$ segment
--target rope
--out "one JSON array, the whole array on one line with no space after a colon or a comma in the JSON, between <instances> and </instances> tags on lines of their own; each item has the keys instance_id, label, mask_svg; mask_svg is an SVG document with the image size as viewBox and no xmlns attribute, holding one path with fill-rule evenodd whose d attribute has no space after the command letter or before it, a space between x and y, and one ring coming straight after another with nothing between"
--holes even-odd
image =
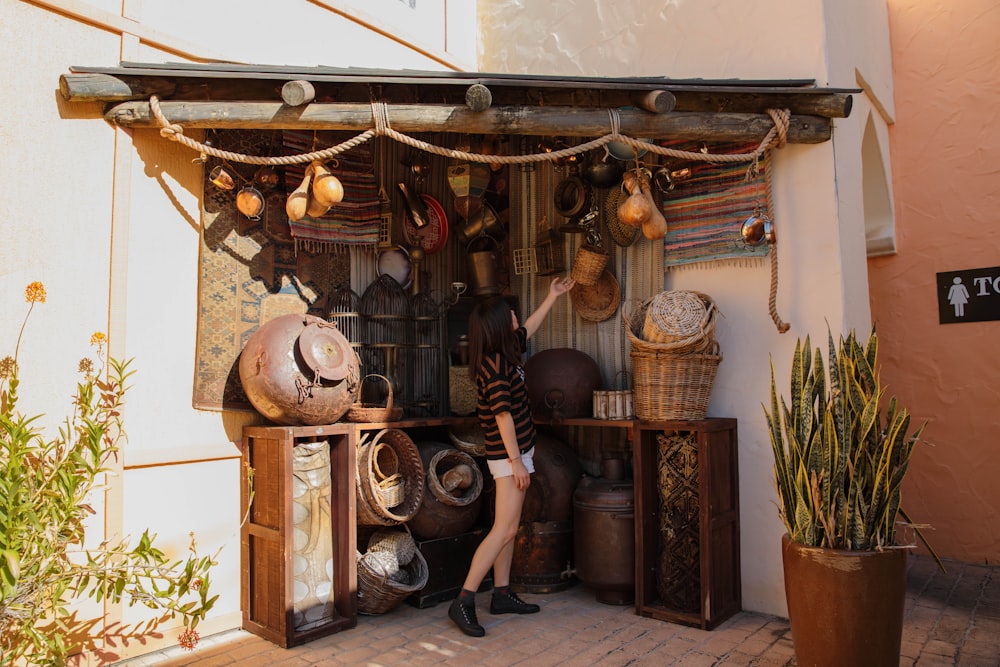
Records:
<instances>
[{"instance_id":1,"label":"rope","mask_svg":"<svg viewBox=\"0 0 1000 667\"><path fill-rule=\"evenodd\" d=\"M160 136L180 143L200 153L233 162L261 165L284 165L305 163L315 160L326 160L379 136L385 136L407 145L439 156L488 164L521 164L557 161L591 151L613 141L623 143L637 150L642 149L660 155L682 159L719 163L752 162L751 169L756 173L758 159L763 152L773 147L782 147L786 144L790 110L767 109L774 124L757 147L751 153L717 154L677 150L648 143L620 134L620 118L617 109L608 109L612 133L579 145L558 150L534 154L506 156L478 154L437 146L396 131L390 125L388 107L384 102L371 102L374 127L342 143L325 149L304 154L284 156L256 156L222 150L186 137L182 125L170 123L163 115L157 95L150 98L150 111L161 126Z\"/></svg>"},{"instance_id":2,"label":"rope","mask_svg":"<svg viewBox=\"0 0 1000 667\"><path fill-rule=\"evenodd\" d=\"M769 298L768 301L769 313L779 333L785 333L789 330L790 325L782 320L777 312L776 305L776 300L778 284L778 260L776 244L772 244L769 249L771 273ZM772 180L772 168L768 168L765 173L766 179L766 201L771 203L772 199L773 178Z\"/></svg>"}]
</instances>

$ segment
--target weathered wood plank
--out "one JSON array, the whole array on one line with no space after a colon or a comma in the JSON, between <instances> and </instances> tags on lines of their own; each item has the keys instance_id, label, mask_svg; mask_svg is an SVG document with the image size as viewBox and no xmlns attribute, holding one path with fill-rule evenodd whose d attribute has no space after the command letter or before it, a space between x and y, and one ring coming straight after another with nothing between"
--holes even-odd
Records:
<instances>
[{"instance_id":1,"label":"weathered wood plank","mask_svg":"<svg viewBox=\"0 0 1000 667\"><path fill-rule=\"evenodd\" d=\"M609 133L611 126L607 110L564 107L493 107L477 113L462 105L394 104L388 106L389 126L402 133L445 132L469 134L506 134L548 136L598 137ZM159 105L167 120L187 128L344 130L363 131L375 127L370 104L313 104L291 108L279 102L240 103L236 102L165 102ZM640 110L619 110L621 134L635 138L682 139L697 141L759 141L774 125L767 114L687 112L653 114ZM831 120L821 117L792 115L788 132L788 143L815 144L831 138ZM160 128L147 102L130 101L113 106L104 116L110 123L132 128Z\"/></svg>"}]
</instances>

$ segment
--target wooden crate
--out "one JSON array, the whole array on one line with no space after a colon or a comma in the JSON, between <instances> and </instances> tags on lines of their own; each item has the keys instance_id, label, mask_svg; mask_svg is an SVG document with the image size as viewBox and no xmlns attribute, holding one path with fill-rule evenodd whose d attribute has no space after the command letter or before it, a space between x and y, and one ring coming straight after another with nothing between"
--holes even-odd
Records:
<instances>
[{"instance_id":1,"label":"wooden crate","mask_svg":"<svg viewBox=\"0 0 1000 667\"><path fill-rule=\"evenodd\" d=\"M250 426L243 429L241 515L245 520L241 527L241 594L242 628L283 647L288 647L357 626L356 508L355 483L356 455L356 431L349 423L318 426ZM334 540L334 617L321 625L297 632L294 624L292 559L294 554L293 537L292 455L294 446L326 439L330 444L331 472L331 517ZM247 480L248 465L253 471L253 497L251 502Z\"/></svg>"},{"instance_id":2,"label":"wooden crate","mask_svg":"<svg viewBox=\"0 0 1000 667\"><path fill-rule=\"evenodd\" d=\"M741 590L737 424L735 418L673 421L637 422L633 461L636 499L636 610L639 615L702 628L709 630L741 610ZM694 545L679 543L692 535L683 536L673 533L676 545L660 536L660 503L657 458L659 433L666 436L683 435L693 439L696 450L691 459L697 475L691 475L691 505L697 505ZM666 601L659 595L656 584L658 556L663 553L692 553L693 572L688 577L677 577L671 581L681 595ZM694 601L694 605L677 604L678 599Z\"/></svg>"},{"instance_id":3,"label":"wooden crate","mask_svg":"<svg viewBox=\"0 0 1000 667\"><path fill-rule=\"evenodd\" d=\"M455 536L416 541L416 545L428 564L428 580L425 587L406 598L408 603L419 608L429 607L443 601L449 602L459 594L476 549L488 532L487 528L476 528L471 531ZM479 588L480 591L492 589L492 570L484 579Z\"/></svg>"}]
</instances>

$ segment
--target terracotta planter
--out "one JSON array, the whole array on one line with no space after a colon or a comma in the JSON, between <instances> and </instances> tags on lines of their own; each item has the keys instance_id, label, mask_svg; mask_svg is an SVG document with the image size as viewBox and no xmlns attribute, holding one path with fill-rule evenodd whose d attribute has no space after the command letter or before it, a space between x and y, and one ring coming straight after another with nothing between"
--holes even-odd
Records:
<instances>
[{"instance_id":1,"label":"terracotta planter","mask_svg":"<svg viewBox=\"0 0 1000 667\"><path fill-rule=\"evenodd\" d=\"M860 552L806 547L791 541L786 533L782 538L785 590L796 660L799 667L896 666L899 662L905 596L906 550L896 549L880 552Z\"/></svg>"}]
</instances>

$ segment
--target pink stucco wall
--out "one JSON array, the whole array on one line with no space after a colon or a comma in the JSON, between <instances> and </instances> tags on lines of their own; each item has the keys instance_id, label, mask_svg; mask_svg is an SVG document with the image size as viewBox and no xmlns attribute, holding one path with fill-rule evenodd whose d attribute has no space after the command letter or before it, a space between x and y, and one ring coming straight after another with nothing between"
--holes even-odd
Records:
<instances>
[{"instance_id":1,"label":"pink stucco wall","mask_svg":"<svg viewBox=\"0 0 1000 667\"><path fill-rule=\"evenodd\" d=\"M1000 564L1000 349L1000 321L939 325L935 273L1000 266L1000 5L994 0L888 0L894 71L896 121L890 132L898 254L869 260L872 314L879 331L884 382L910 409L917 421L928 420L924 444L915 449L902 503L914 521L934 527L927 534L940 556L971 562Z\"/></svg>"}]
</instances>

